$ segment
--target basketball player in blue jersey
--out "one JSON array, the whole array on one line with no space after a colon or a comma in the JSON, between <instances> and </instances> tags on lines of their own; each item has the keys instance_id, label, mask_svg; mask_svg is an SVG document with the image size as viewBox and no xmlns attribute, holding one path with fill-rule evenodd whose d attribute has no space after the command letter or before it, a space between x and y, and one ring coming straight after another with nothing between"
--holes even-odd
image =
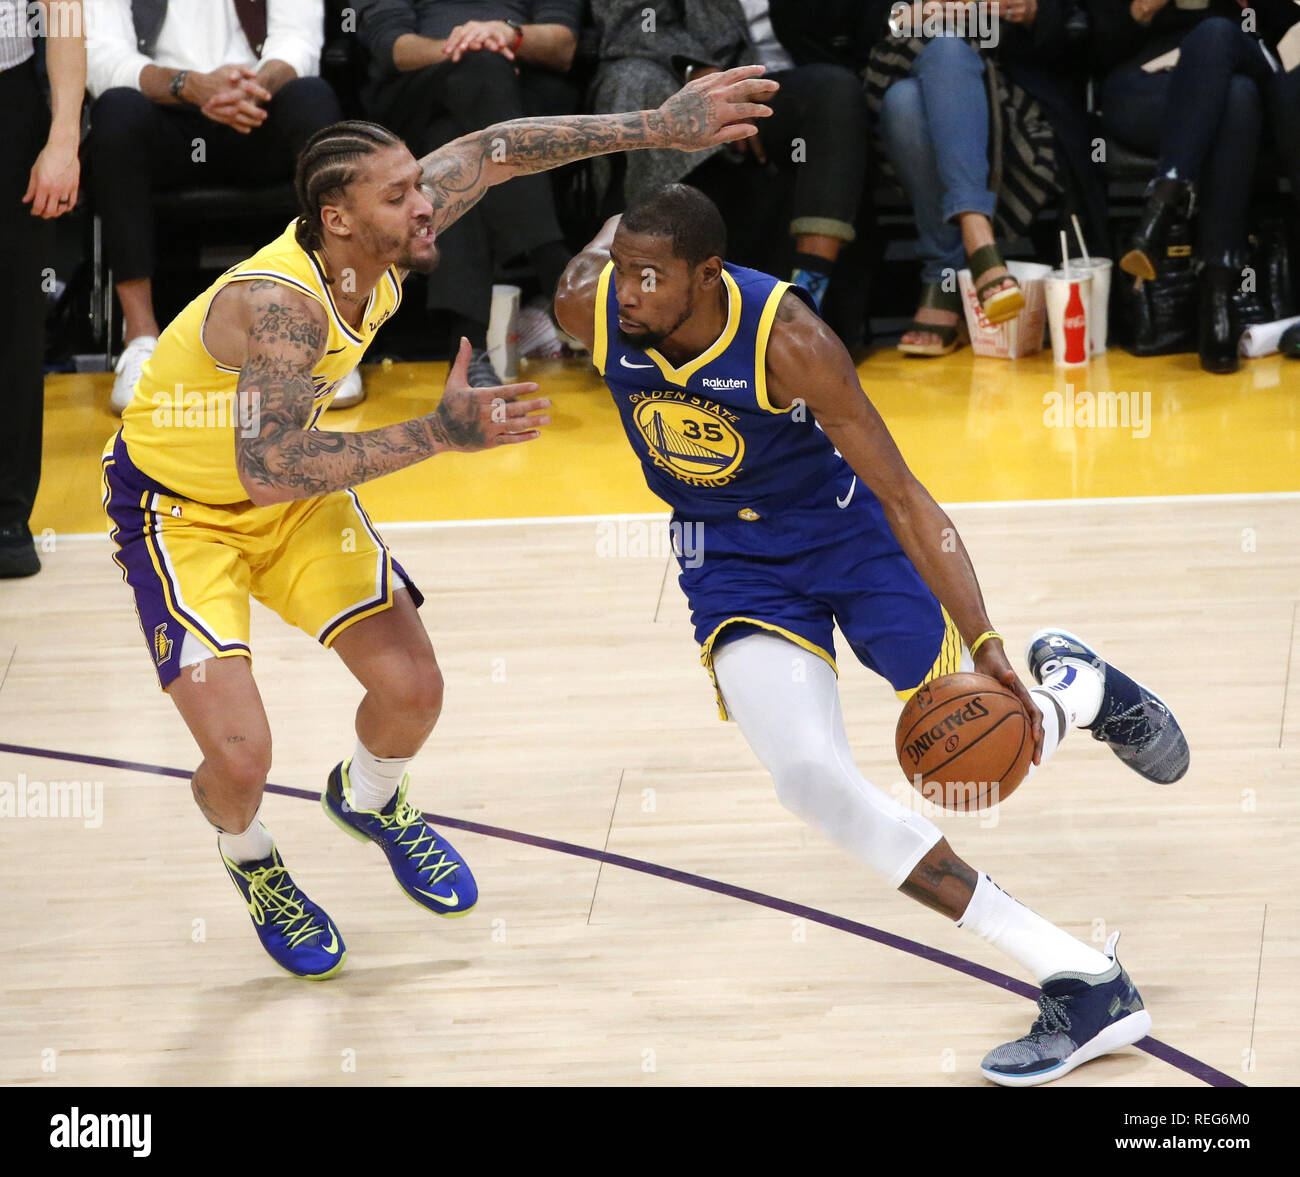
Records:
<instances>
[{"instance_id":1,"label":"basketball player in blue jersey","mask_svg":"<svg viewBox=\"0 0 1300 1177\"><path fill-rule=\"evenodd\" d=\"M905 697L933 677L973 667L1013 690L1033 720L1036 766L1051 755L1071 727L1084 727L1148 780L1171 783L1186 771L1189 748L1165 704L1064 630L1043 630L1031 639L1027 660L1039 687L1025 690L987 616L974 571L952 523L910 471L858 381L853 361L797 288L764 274L724 263L725 227L713 202L693 188L673 184L611 221L567 269L556 297L560 325L590 347L652 490L670 505L681 534L702 537L693 551L677 553L697 639L715 683L723 716L733 718L772 777L781 803L905 893L1003 950L1042 985L1039 1016L1027 1036L993 1050L982 1062L983 1075L1006 1086L1037 1085L1147 1035L1152 1022L1135 987L1115 958L1115 934L1101 953L1032 912L958 857L935 825L871 785L853 765L837 693L831 628L838 623L854 654Z\"/></svg>"},{"instance_id":2,"label":"basketball player in blue jersey","mask_svg":"<svg viewBox=\"0 0 1300 1177\"><path fill-rule=\"evenodd\" d=\"M436 265L435 237L471 208L493 184L607 152L645 148L700 149L752 135L776 83L761 78L762 67L744 67L692 81L656 111L514 120L471 133L418 160L394 134L375 124L349 121L324 129L307 143L296 167L300 215L279 238L225 274L166 327L104 456L104 504L158 678L191 731L203 756L191 782L196 803L218 833L219 853L271 958L293 974L315 980L336 974L346 959L343 938L325 912L296 885L259 813L271 755L271 732L250 664L249 601L253 596L337 654L366 691L356 714L354 753L331 771L322 800L326 813L350 835L381 846L405 895L438 916L465 915L478 893L470 868L409 800L407 767L439 719L443 680L417 609L423 598L375 530L351 487L447 451L473 452L533 440L550 419L533 383L484 390L467 386L468 344L464 340L438 407L425 416L363 432L337 433L316 428L329 400L399 302L405 273Z\"/></svg>"}]
</instances>

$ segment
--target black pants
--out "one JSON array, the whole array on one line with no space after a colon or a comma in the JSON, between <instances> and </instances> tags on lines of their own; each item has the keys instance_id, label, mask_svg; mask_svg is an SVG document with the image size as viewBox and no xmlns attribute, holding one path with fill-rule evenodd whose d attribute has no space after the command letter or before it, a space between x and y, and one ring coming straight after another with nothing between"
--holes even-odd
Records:
<instances>
[{"instance_id":1,"label":"black pants","mask_svg":"<svg viewBox=\"0 0 1300 1177\"><path fill-rule=\"evenodd\" d=\"M291 179L302 144L317 130L343 118L338 102L329 84L316 77L293 79L279 90L268 105L268 120L247 135L208 119L191 106L167 107L130 88L108 89L93 105L87 152L90 192L94 208L103 219L106 260L117 281L152 277L155 267L154 221L150 195L156 191L215 185L260 186Z\"/></svg>"},{"instance_id":2,"label":"black pants","mask_svg":"<svg viewBox=\"0 0 1300 1177\"><path fill-rule=\"evenodd\" d=\"M791 209L791 234L820 233L837 236L846 231L850 240L862 197L868 153L868 114L860 80L851 71L832 64L811 64L773 73L781 88L769 101L773 114L757 122L761 142L770 163L780 169L793 171L794 185ZM841 229L826 225L834 221Z\"/></svg>"},{"instance_id":3,"label":"black pants","mask_svg":"<svg viewBox=\"0 0 1300 1177\"><path fill-rule=\"evenodd\" d=\"M540 115L566 115L576 112L580 94L568 80L549 71L522 66L517 74L513 63L495 52L481 51L465 54L459 63L447 62L382 80L371 87L366 100L372 116L401 136L418 158L462 135L502 121ZM488 322L493 272L503 263L520 254L561 239L550 175L540 173L513 179L490 188L478 205L438 237L439 265L429 279L429 307L453 311L477 322Z\"/></svg>"},{"instance_id":4,"label":"black pants","mask_svg":"<svg viewBox=\"0 0 1300 1177\"><path fill-rule=\"evenodd\" d=\"M30 206L22 203L32 167L48 135L49 114L32 60L0 73L0 214L0 268L5 292L0 313L0 392L4 428L0 429L0 526L28 522L39 483L42 441L45 296L41 285L49 238L49 222L30 216Z\"/></svg>"},{"instance_id":5,"label":"black pants","mask_svg":"<svg viewBox=\"0 0 1300 1177\"><path fill-rule=\"evenodd\" d=\"M1196 185L1200 210L1197 230L1199 252L1209 264L1239 265L1246 243L1248 210L1263 121L1263 96L1271 91L1275 80L1258 42L1225 17L1210 17L1191 28L1179 45L1179 61L1174 70L1148 74L1136 67L1118 69L1107 78L1101 90L1104 128L1129 146L1160 156L1156 177L1182 179Z\"/></svg>"}]
</instances>

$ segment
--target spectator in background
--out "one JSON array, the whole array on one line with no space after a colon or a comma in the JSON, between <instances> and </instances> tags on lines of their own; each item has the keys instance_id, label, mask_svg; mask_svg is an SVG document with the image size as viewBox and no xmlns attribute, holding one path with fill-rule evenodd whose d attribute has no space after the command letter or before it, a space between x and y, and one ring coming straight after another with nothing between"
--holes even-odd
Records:
<instances>
[{"instance_id":1,"label":"spectator in background","mask_svg":"<svg viewBox=\"0 0 1300 1177\"><path fill-rule=\"evenodd\" d=\"M1039 211L1066 191L1076 192L1094 251L1104 248L1105 193L1092 165L1082 107L1054 77L1065 51L1065 7L1061 0L1003 0L998 7L997 43L980 46L955 20L948 34L925 38L914 35L932 15L932 7L875 1L877 36L866 74L868 96L889 162L914 207L921 260L922 296L913 321L897 345L906 355L944 355L958 347L963 318L956 271L968 264L983 312L992 323L1008 320L1023 307L1025 298L1004 263L995 238L1026 235ZM954 14L955 6L935 5L941 14L968 16L975 8Z\"/></svg>"},{"instance_id":2,"label":"spectator in background","mask_svg":"<svg viewBox=\"0 0 1300 1177\"><path fill-rule=\"evenodd\" d=\"M371 56L372 77L363 99L371 116L400 135L418 158L453 139L495 123L535 115L575 114L581 96L566 78L575 54L583 0L370 0L362 6L360 34ZM525 256L541 287L547 325L554 340L553 299L557 283L572 255L558 223L551 176L536 174L491 188L478 205L439 238L440 265L428 279L429 309L452 312L449 351L454 354L458 337L467 336L473 349L469 373L470 385L487 388L503 382L490 363L486 340L494 272L514 257Z\"/></svg>"},{"instance_id":3,"label":"spectator in background","mask_svg":"<svg viewBox=\"0 0 1300 1177\"><path fill-rule=\"evenodd\" d=\"M868 142L866 109L859 80L848 68L824 62L797 65L773 32L768 0L663 0L653 5L654 21L646 19L644 0L593 0L592 16L601 32L600 65L593 89L593 105L599 113L633 110L656 106L693 76L743 64L762 63L781 88L768 102L774 114L758 122L758 134L731 147L689 154L661 149L627 155L623 200L630 204L662 186L687 179L717 200L730 226L749 215L778 196L768 180L774 170L794 174L788 222L794 252L789 278L806 290L821 309L840 250L854 240L865 180ZM752 166L732 192L719 191L717 167L707 171L707 159L729 150ZM745 259L746 264L774 265L769 259Z\"/></svg>"},{"instance_id":4,"label":"spectator in background","mask_svg":"<svg viewBox=\"0 0 1300 1177\"><path fill-rule=\"evenodd\" d=\"M159 327L153 306L154 230L151 196L153 191L219 184L262 185L291 180L301 145L316 131L342 117L332 88L317 76L324 31L323 0L98 0L88 8L87 48L89 90L94 98L88 152L90 194L104 227L105 250L123 312L126 346L117 365L111 405L120 414L157 342ZM356 372L338 394L354 404L361 396Z\"/></svg>"},{"instance_id":5,"label":"spectator in background","mask_svg":"<svg viewBox=\"0 0 1300 1177\"><path fill-rule=\"evenodd\" d=\"M0 578L30 576L41 568L28 524L40 478L43 410L45 292L41 275L50 239L46 222L71 210L78 198L81 111L86 69L80 0L51 9L46 4L28 6L27 0L0 0L0 211L0 267L5 295L0 313L0 365L4 426L0 434ZM44 17L46 68L50 84L52 112L46 105L37 72L29 12Z\"/></svg>"},{"instance_id":6,"label":"spectator in background","mask_svg":"<svg viewBox=\"0 0 1300 1177\"><path fill-rule=\"evenodd\" d=\"M1103 127L1126 145L1160 157L1140 222L1125 244L1119 267L1137 278L1153 279L1172 220L1199 205L1196 240L1204 267L1198 328L1200 361L1206 372L1225 373L1237 370L1240 329L1234 318L1233 294L1241 285L1248 231L1247 218L1267 99L1271 99L1277 141L1295 186L1300 180L1300 8L1286 0L1254 0L1255 26L1263 37L1242 31L1242 9L1232 0L1215 0L1195 6L1166 0L1089 0L1096 63L1108 71L1099 93Z\"/></svg>"}]
</instances>

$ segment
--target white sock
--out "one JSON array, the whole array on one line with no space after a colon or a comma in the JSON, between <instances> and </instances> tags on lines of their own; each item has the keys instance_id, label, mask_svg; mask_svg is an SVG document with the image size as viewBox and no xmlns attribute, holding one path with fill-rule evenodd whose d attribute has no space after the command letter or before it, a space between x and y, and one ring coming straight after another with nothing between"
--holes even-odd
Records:
<instances>
[{"instance_id":1,"label":"white sock","mask_svg":"<svg viewBox=\"0 0 1300 1177\"><path fill-rule=\"evenodd\" d=\"M1062 706L1069 727L1082 727L1093 722L1099 712L1103 696L1104 682L1102 674L1089 666L1072 663L1066 663L1046 677L1035 690L1046 691Z\"/></svg>"},{"instance_id":2,"label":"white sock","mask_svg":"<svg viewBox=\"0 0 1300 1177\"><path fill-rule=\"evenodd\" d=\"M393 797L413 757L395 758L380 758L373 755L358 739L352 759L347 770L351 788L353 805L358 809L378 812L382 810Z\"/></svg>"},{"instance_id":3,"label":"white sock","mask_svg":"<svg viewBox=\"0 0 1300 1177\"><path fill-rule=\"evenodd\" d=\"M1053 703L1053 696L1048 695L1041 687L1036 687L1028 692L1042 715L1043 743L1040 765L1031 764L1025 777L1026 781L1039 769L1043 767L1057 748L1069 728L1062 730L1062 712Z\"/></svg>"},{"instance_id":4,"label":"white sock","mask_svg":"<svg viewBox=\"0 0 1300 1177\"><path fill-rule=\"evenodd\" d=\"M235 834L219 830L219 846L223 854L232 861L239 864L245 864L261 860L269 857L274 847L273 839L260 819L260 806L248 828L241 833Z\"/></svg>"},{"instance_id":5,"label":"white sock","mask_svg":"<svg viewBox=\"0 0 1300 1177\"><path fill-rule=\"evenodd\" d=\"M1092 975L1107 971L1112 963L1103 953L1064 932L1004 892L985 874L981 874L971 899L957 926L971 931L1007 955L1031 973L1039 984L1049 977L1062 972Z\"/></svg>"}]
</instances>

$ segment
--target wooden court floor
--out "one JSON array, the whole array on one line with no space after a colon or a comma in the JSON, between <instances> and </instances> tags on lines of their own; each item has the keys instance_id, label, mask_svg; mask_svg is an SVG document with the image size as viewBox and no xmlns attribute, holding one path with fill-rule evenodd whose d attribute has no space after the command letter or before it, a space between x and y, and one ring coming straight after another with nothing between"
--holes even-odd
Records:
<instances>
[{"instance_id":1,"label":"wooden court floor","mask_svg":"<svg viewBox=\"0 0 1300 1177\"><path fill-rule=\"evenodd\" d=\"M884 887L784 811L735 727L718 721L664 546L636 519L385 527L392 548L431 598L424 613L448 681L444 719L415 764L413 799L438 816L479 877L483 899L468 919L440 922L401 897L378 850L343 837L311 799L349 748L357 690L335 658L255 605L255 666L277 741L265 816L296 879L331 913L349 944L344 973L316 986L278 972L261 950L188 791L193 746L154 678L128 598L102 538L60 538L39 577L0 586L0 782L64 782L81 815L0 817L0 1081L11 1084L791 1084L978 1085L981 1054L1028 1029L1033 1004L997 977L1013 967L979 941ZM1057 622L1087 637L1176 708L1192 744L1192 770L1177 786L1148 785L1084 735L1072 735L1046 769L993 815L936 817L957 850L1023 901L1089 941L1122 927L1120 954L1152 1010L1155 1042L1082 1067L1058 1086L1300 1082L1297 1024L1300 734L1300 500L1263 497L953 507L996 621L1016 651L1035 627ZM841 662L848 735L867 777L904 795L891 744L898 705L886 685L855 664Z\"/></svg>"}]
</instances>

